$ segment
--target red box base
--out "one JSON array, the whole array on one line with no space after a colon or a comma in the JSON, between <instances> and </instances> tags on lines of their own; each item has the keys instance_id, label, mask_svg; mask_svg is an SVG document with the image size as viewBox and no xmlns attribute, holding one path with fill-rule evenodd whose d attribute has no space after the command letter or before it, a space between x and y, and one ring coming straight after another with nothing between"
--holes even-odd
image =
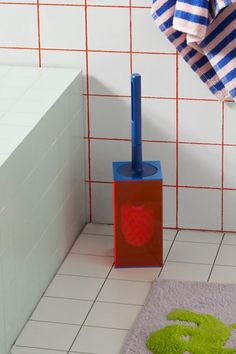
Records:
<instances>
[{"instance_id":1,"label":"red box base","mask_svg":"<svg viewBox=\"0 0 236 354\"><path fill-rule=\"evenodd\" d=\"M114 237L115 259L115 267L154 267L163 265L163 246L162 223L162 180L139 180L137 181L113 181L114 211Z\"/></svg>"}]
</instances>

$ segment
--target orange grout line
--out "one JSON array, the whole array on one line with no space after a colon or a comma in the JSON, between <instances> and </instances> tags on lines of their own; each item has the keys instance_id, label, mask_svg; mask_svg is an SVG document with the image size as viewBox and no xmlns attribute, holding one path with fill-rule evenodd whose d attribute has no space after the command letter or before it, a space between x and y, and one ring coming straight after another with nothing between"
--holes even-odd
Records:
<instances>
[{"instance_id":1,"label":"orange grout line","mask_svg":"<svg viewBox=\"0 0 236 354\"><path fill-rule=\"evenodd\" d=\"M179 208L179 191L178 187L179 179L179 103L178 99L179 91L179 75L178 71L179 69L179 65L177 51L176 52L176 228L178 228L178 220L179 214L178 216Z\"/></svg>"},{"instance_id":2,"label":"orange grout line","mask_svg":"<svg viewBox=\"0 0 236 354\"><path fill-rule=\"evenodd\" d=\"M40 15L39 0L37 0L37 29L38 45L38 55L39 67L43 66L42 65L41 54L41 43L40 26Z\"/></svg>"},{"instance_id":3,"label":"orange grout line","mask_svg":"<svg viewBox=\"0 0 236 354\"><path fill-rule=\"evenodd\" d=\"M225 191L236 191L236 187L234 188L226 188L228 187L221 188L223 187L206 186L184 185L180 185L179 183L178 187L176 184L163 184L163 187L170 188L178 188L176 187L183 189L193 189L206 190ZM86 183L101 184L110 184L114 183L112 181L98 180L94 180L86 179L85 181Z\"/></svg>"},{"instance_id":4,"label":"orange grout line","mask_svg":"<svg viewBox=\"0 0 236 354\"><path fill-rule=\"evenodd\" d=\"M223 190L224 186L224 123L225 119L224 114L224 103L223 101L221 105L222 119L222 151L221 149L222 156L221 173L221 186L222 190L221 197L221 229L223 232L224 226L224 188Z\"/></svg>"},{"instance_id":5,"label":"orange grout line","mask_svg":"<svg viewBox=\"0 0 236 354\"><path fill-rule=\"evenodd\" d=\"M90 132L90 106L89 85L89 70L88 49L88 19L87 4L87 0L85 0L85 33L86 53L86 88L87 98L86 103L87 101L87 121L88 141L88 145L87 143L88 149L88 170L89 180L91 180L91 153ZM92 186L90 182L88 187L89 189L89 222L92 222Z\"/></svg>"},{"instance_id":6,"label":"orange grout line","mask_svg":"<svg viewBox=\"0 0 236 354\"><path fill-rule=\"evenodd\" d=\"M129 9L130 6L128 5L107 5L89 4L84 5L86 4L65 3L48 3L40 2L39 5L42 6L50 6L75 7L85 7L85 5L88 9L89 7L94 8L114 8L121 9L119 8ZM37 3L37 1L33 2L20 2L4 1L0 1L0 5L18 5L29 6L27 5L33 6L31 5L35 6ZM148 6L132 6L132 8L141 9L150 9L150 7Z\"/></svg>"},{"instance_id":7,"label":"orange grout line","mask_svg":"<svg viewBox=\"0 0 236 354\"><path fill-rule=\"evenodd\" d=\"M132 30L132 7L131 9L132 4L132 0L129 0L129 29L130 45L130 74L132 74L133 70L132 51L133 47Z\"/></svg>"}]
</instances>

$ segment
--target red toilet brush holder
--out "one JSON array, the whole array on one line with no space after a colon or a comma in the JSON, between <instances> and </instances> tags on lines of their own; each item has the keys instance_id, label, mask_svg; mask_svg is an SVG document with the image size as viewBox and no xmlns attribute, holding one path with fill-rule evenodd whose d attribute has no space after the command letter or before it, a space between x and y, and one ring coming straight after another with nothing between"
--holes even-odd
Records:
<instances>
[{"instance_id":1,"label":"red toilet brush holder","mask_svg":"<svg viewBox=\"0 0 236 354\"><path fill-rule=\"evenodd\" d=\"M131 126L132 128L132 162L113 162L113 192L114 214L114 249L115 267L154 267L163 265L163 240L162 231L163 227L162 214L162 202L163 198L162 193L162 174L160 161L142 161L141 119L141 76L133 73L131 82L132 114Z\"/></svg>"}]
</instances>

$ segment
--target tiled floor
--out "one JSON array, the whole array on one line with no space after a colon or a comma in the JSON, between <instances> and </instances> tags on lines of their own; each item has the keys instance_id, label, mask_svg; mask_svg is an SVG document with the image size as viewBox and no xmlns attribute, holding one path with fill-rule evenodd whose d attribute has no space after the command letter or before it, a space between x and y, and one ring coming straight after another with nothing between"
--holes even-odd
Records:
<instances>
[{"instance_id":1,"label":"tiled floor","mask_svg":"<svg viewBox=\"0 0 236 354\"><path fill-rule=\"evenodd\" d=\"M56 275L12 349L11 354L66 354L70 353L91 354L118 354L128 330L141 309L150 288L152 280L157 277L172 279L193 280L221 282L236 282L236 235L206 232L164 230L165 265L162 269L155 268L139 269L114 269L113 264L113 249L112 226L89 224L83 231Z\"/></svg>"}]
</instances>

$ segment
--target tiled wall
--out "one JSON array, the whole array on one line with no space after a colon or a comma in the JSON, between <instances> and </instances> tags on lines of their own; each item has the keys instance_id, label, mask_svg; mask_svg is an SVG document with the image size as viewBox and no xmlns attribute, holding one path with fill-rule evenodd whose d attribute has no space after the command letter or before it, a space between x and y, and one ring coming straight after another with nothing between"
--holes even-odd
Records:
<instances>
[{"instance_id":1,"label":"tiled wall","mask_svg":"<svg viewBox=\"0 0 236 354\"><path fill-rule=\"evenodd\" d=\"M157 29L150 16L150 0L29 0L22 2L1 0L0 10L0 63L51 66L81 66L84 71L84 89L87 125L86 137L88 160L87 178L89 219L98 222L112 222L112 185L111 160L130 159L129 130L130 106L130 88L129 77L131 72L140 72L143 76L143 119L144 157L148 159L161 159L164 172L164 224L169 227L216 230L236 230L236 173L236 108L234 104L217 102L182 59L176 54L174 49Z\"/></svg>"},{"instance_id":2,"label":"tiled wall","mask_svg":"<svg viewBox=\"0 0 236 354\"><path fill-rule=\"evenodd\" d=\"M78 77L78 70L66 70L73 73L74 77L65 87L61 87L61 82L68 77L63 69L54 71L51 79L44 73L34 72L29 75L20 68L18 72L18 82L13 81L17 71L12 75L7 73L1 81L0 106L4 101L2 95L6 95L7 90L2 81L10 88L8 100L13 100L4 115L0 114L0 354L7 354L17 335L20 331L67 253L86 220L84 170L84 144L82 99L78 100L81 95L81 75ZM3 147L10 148L12 144L4 144L4 139L15 144L15 149L2 165ZM23 87L32 74L40 76L34 84L30 84L27 92L23 93L26 88ZM28 134L23 138L19 135L28 130ZM13 93L18 93L18 97L12 98ZM8 136L3 135L8 129Z\"/></svg>"}]
</instances>

